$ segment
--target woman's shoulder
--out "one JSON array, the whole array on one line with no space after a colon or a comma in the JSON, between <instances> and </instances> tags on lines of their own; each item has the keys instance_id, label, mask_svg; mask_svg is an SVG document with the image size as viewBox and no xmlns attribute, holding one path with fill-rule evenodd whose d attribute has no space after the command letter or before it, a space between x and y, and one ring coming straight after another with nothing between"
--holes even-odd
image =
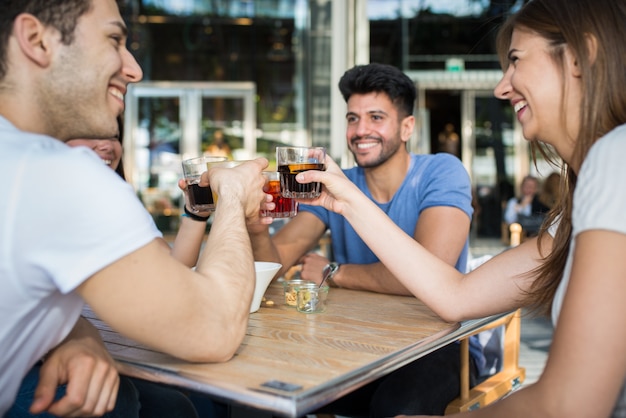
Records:
<instances>
[{"instance_id":1,"label":"woman's shoulder","mask_svg":"<svg viewBox=\"0 0 626 418\"><path fill-rule=\"evenodd\" d=\"M588 157L596 156L597 154L612 153L626 149L626 124L618 126L599 139L589 150Z\"/></svg>"},{"instance_id":2,"label":"woman's shoulder","mask_svg":"<svg viewBox=\"0 0 626 418\"><path fill-rule=\"evenodd\" d=\"M626 164L623 163L623 156L626 155L626 124L617 127L596 141L590 149L582 163L578 178L580 181L588 177L598 180L598 178L604 176L605 182L612 175L626 171Z\"/></svg>"},{"instance_id":3,"label":"woman's shoulder","mask_svg":"<svg viewBox=\"0 0 626 418\"><path fill-rule=\"evenodd\" d=\"M586 229L598 228L602 229L626 231L626 224L623 220L623 214L626 209L626 189L622 186L626 175L626 165L623 160L626 150L626 124L616 128L598 140L591 148L581 167L577 180L574 196L572 219L574 226L574 235Z\"/></svg>"}]
</instances>

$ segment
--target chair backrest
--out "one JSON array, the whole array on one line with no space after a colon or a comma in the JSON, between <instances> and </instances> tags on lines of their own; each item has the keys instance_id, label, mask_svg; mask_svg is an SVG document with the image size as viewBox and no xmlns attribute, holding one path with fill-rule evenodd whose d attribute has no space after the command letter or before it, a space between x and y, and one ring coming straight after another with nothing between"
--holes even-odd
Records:
<instances>
[{"instance_id":1,"label":"chair backrest","mask_svg":"<svg viewBox=\"0 0 626 418\"><path fill-rule=\"evenodd\" d=\"M445 411L446 415L465 411L469 411L483 407L499 399L521 386L525 378L525 369L519 367L520 336L521 320L521 310L518 309L501 319L476 331L475 334L500 326L504 325L504 340L502 369L470 389L470 376L469 335L460 341L461 365L460 372L460 395L449 403ZM515 223L510 225L511 247L521 244L522 225Z\"/></svg>"}]
</instances>

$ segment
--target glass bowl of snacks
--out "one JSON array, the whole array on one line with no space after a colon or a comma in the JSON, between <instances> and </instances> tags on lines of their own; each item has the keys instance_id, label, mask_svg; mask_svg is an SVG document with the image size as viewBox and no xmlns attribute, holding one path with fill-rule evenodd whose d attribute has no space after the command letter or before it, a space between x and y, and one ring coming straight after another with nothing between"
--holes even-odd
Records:
<instances>
[{"instance_id":1,"label":"glass bowl of snacks","mask_svg":"<svg viewBox=\"0 0 626 418\"><path fill-rule=\"evenodd\" d=\"M297 296L296 301L296 308L298 312L307 313L320 313L325 311L327 298L329 289L329 285L324 285L320 286L312 282L304 283L296 286L296 292Z\"/></svg>"}]
</instances>

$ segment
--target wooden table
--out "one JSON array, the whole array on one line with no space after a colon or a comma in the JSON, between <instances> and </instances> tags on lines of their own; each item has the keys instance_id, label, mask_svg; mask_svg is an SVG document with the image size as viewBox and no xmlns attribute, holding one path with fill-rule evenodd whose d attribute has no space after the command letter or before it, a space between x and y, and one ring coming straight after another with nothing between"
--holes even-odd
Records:
<instances>
[{"instance_id":1,"label":"wooden table","mask_svg":"<svg viewBox=\"0 0 626 418\"><path fill-rule=\"evenodd\" d=\"M415 297L394 296L335 288L330 289L326 312L318 314L303 314L284 304L282 286L277 283L270 286L260 310L250 315L247 335L233 359L226 363L212 364L199 364L189 363L149 349L114 332L86 307L83 314L100 329L107 347L120 365L121 373L136 377L192 390L226 402L239 408L252 408L261 416L300 417L333 401L354 390L468 334L486 324L498 319L501 315L460 323L445 323ZM254 411L247 409L245 416L252 416Z\"/></svg>"}]
</instances>

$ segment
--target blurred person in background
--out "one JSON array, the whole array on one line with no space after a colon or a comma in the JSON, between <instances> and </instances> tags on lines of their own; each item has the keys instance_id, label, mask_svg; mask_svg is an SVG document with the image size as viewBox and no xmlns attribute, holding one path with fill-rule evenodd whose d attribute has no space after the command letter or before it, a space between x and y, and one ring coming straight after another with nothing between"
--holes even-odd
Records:
<instances>
[{"instance_id":1,"label":"blurred person in background","mask_svg":"<svg viewBox=\"0 0 626 418\"><path fill-rule=\"evenodd\" d=\"M549 208L540 201L538 193L540 183L536 177L528 175L522 180L520 188L521 196L511 198L507 203L504 214L504 220L507 225L518 223L522 226L525 236L536 236Z\"/></svg>"}]
</instances>

